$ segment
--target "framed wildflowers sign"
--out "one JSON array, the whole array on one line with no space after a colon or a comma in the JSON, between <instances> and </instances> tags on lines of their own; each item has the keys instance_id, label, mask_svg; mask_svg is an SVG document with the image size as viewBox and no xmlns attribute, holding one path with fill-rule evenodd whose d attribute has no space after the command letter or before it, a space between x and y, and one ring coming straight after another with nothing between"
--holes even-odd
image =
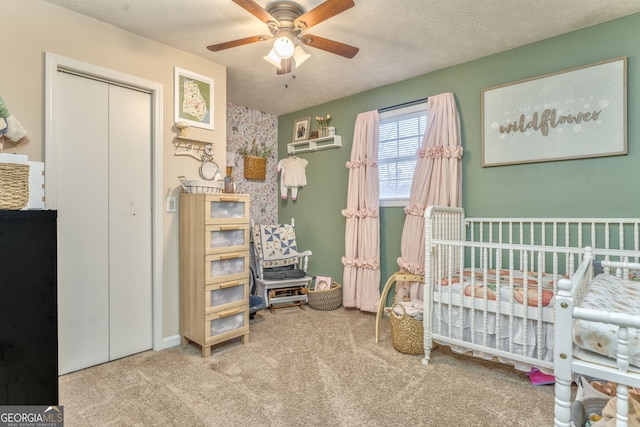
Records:
<instances>
[{"instance_id":1,"label":"framed wildflowers sign","mask_svg":"<svg viewBox=\"0 0 640 427\"><path fill-rule=\"evenodd\" d=\"M627 57L614 59L482 90L482 167L627 154L627 138L626 83Z\"/></svg>"}]
</instances>

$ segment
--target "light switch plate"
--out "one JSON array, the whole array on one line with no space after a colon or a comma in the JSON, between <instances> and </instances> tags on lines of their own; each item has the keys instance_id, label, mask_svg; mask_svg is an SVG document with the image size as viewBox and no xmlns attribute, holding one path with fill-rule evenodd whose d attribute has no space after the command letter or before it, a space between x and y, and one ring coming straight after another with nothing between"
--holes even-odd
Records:
<instances>
[{"instance_id":1,"label":"light switch plate","mask_svg":"<svg viewBox=\"0 0 640 427\"><path fill-rule=\"evenodd\" d=\"M166 212L169 213L175 213L176 211L176 198L174 197L167 197L166 202Z\"/></svg>"}]
</instances>

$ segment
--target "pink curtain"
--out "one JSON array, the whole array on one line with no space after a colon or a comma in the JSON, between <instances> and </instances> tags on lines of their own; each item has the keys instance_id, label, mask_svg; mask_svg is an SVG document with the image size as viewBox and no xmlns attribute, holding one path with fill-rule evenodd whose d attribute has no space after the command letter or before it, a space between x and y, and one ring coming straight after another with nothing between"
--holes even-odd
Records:
<instances>
[{"instance_id":1,"label":"pink curtain","mask_svg":"<svg viewBox=\"0 0 640 427\"><path fill-rule=\"evenodd\" d=\"M344 267L343 280L343 306L358 308L363 311L376 312L380 294L380 286L379 201L378 149L379 139L379 116L377 110L358 114L356 120L350 160L346 165L349 170L347 208L341 212L346 218L345 245L345 254L342 259Z\"/></svg>"},{"instance_id":2,"label":"pink curtain","mask_svg":"<svg viewBox=\"0 0 640 427\"><path fill-rule=\"evenodd\" d=\"M401 256L397 261L401 270L415 274L424 275L424 212L429 205L460 207L462 203L462 179L461 160L463 153L461 142L460 120L453 93L445 93L429 97L427 103L427 131L419 151L411 189L409 204L405 209L406 216L401 241ZM404 300L423 299L423 286L417 282L402 282L396 284L396 300Z\"/></svg>"}]
</instances>

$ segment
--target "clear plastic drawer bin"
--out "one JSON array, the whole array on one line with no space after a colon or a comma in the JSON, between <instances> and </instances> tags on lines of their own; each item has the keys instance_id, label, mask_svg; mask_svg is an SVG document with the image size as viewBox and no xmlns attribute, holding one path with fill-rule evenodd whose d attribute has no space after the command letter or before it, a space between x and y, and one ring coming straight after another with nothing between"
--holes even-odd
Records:
<instances>
[{"instance_id":1,"label":"clear plastic drawer bin","mask_svg":"<svg viewBox=\"0 0 640 427\"><path fill-rule=\"evenodd\" d=\"M206 290L207 294L206 300L207 306L206 308L208 312L214 309L217 309L225 305L238 302L248 298L249 291L248 288L248 280L244 280L242 281L235 281L222 283L220 284L207 286Z\"/></svg>"},{"instance_id":2,"label":"clear plastic drawer bin","mask_svg":"<svg viewBox=\"0 0 640 427\"><path fill-rule=\"evenodd\" d=\"M219 317L208 320L208 330L210 333L210 337L215 337L219 335L239 329L245 326L246 318L246 311L237 309L226 312L222 312Z\"/></svg>"}]
</instances>

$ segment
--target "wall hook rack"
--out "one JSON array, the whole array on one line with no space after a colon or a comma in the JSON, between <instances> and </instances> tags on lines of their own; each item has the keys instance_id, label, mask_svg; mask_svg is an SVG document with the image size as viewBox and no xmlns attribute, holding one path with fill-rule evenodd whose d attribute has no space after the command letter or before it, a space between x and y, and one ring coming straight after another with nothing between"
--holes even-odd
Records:
<instances>
[{"instance_id":1,"label":"wall hook rack","mask_svg":"<svg viewBox=\"0 0 640 427\"><path fill-rule=\"evenodd\" d=\"M205 155L211 156L213 153L213 144L212 142L200 140L183 136L175 136L174 143L175 150L174 155L179 156L189 156L201 161L204 154Z\"/></svg>"}]
</instances>

